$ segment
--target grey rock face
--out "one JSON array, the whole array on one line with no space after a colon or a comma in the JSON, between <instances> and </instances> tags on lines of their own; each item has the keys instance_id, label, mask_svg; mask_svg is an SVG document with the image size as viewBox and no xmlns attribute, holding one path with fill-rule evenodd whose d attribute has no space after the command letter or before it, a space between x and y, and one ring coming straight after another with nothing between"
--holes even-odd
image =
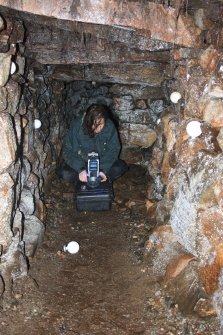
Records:
<instances>
[{"instance_id":1,"label":"grey rock face","mask_svg":"<svg viewBox=\"0 0 223 335\"><path fill-rule=\"evenodd\" d=\"M33 215L29 216L27 216L24 223L24 229L23 240L25 243L25 254L29 257L33 257L38 246L42 243L44 236L45 228L43 224L38 218Z\"/></svg>"},{"instance_id":2,"label":"grey rock face","mask_svg":"<svg viewBox=\"0 0 223 335\"><path fill-rule=\"evenodd\" d=\"M27 188L24 188L22 191L21 195L21 199L19 207L21 212L23 212L24 215L31 215L33 214L35 210L34 201L34 196L31 191Z\"/></svg>"},{"instance_id":3,"label":"grey rock face","mask_svg":"<svg viewBox=\"0 0 223 335\"><path fill-rule=\"evenodd\" d=\"M10 72L11 60L11 55L9 55L5 53L0 53L0 86L4 86L7 82L9 77Z\"/></svg>"},{"instance_id":4,"label":"grey rock face","mask_svg":"<svg viewBox=\"0 0 223 335\"><path fill-rule=\"evenodd\" d=\"M9 166L15 159L16 144L15 135L11 118L9 114L5 113L0 113L0 139L1 137L0 146L0 152L5 154L0 156L0 173L5 169L9 167Z\"/></svg>"}]
</instances>

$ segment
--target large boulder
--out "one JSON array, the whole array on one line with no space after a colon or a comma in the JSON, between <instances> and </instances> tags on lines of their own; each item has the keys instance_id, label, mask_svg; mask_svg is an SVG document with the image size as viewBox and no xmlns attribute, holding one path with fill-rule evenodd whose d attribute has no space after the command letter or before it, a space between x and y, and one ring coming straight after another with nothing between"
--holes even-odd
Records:
<instances>
[{"instance_id":1,"label":"large boulder","mask_svg":"<svg viewBox=\"0 0 223 335\"><path fill-rule=\"evenodd\" d=\"M136 124L124 123L120 129L120 133L121 139L123 144L126 144L134 146L138 146L146 148L150 147L155 141L157 137L156 132L152 129L151 129L146 125Z\"/></svg>"}]
</instances>

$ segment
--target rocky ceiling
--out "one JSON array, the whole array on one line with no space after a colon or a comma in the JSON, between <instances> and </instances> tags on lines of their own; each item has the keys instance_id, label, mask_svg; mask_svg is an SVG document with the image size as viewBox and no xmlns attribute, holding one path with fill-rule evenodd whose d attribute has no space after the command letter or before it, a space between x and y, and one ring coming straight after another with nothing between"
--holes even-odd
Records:
<instances>
[{"instance_id":1,"label":"rocky ceiling","mask_svg":"<svg viewBox=\"0 0 223 335\"><path fill-rule=\"evenodd\" d=\"M176 60L175 54L177 50L181 50L182 59L190 57L197 57L201 51L210 44L217 44L219 49L223 47L223 1L201 0L156 0L152 1L142 0L66 0L62 1L50 0L46 1L24 0L0 0L0 11L25 25L26 35L24 52L26 57L34 62L47 65L47 69L52 77L66 81L77 80L90 80L94 81L142 83L158 87L165 78L171 78L172 73L171 66ZM10 27L1 33L10 35Z\"/></svg>"}]
</instances>

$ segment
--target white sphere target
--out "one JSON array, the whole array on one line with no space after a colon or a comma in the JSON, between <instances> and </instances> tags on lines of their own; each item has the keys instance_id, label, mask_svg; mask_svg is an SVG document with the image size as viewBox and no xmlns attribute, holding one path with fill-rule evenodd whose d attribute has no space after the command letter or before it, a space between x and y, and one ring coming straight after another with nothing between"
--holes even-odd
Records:
<instances>
[{"instance_id":1,"label":"white sphere target","mask_svg":"<svg viewBox=\"0 0 223 335\"><path fill-rule=\"evenodd\" d=\"M39 129L40 128L42 124L40 120L36 119L34 121L34 127L35 129Z\"/></svg>"},{"instance_id":2,"label":"white sphere target","mask_svg":"<svg viewBox=\"0 0 223 335\"><path fill-rule=\"evenodd\" d=\"M68 246L64 246L64 250L65 252L67 251L72 254L74 254L78 252L80 247L78 243L79 242L73 241L70 242L66 245Z\"/></svg>"},{"instance_id":3,"label":"white sphere target","mask_svg":"<svg viewBox=\"0 0 223 335\"><path fill-rule=\"evenodd\" d=\"M201 125L199 121L191 121L187 124L186 129L186 130L189 136L193 138L195 138L199 136L199 134L200 136L202 132L201 127Z\"/></svg>"},{"instance_id":4,"label":"white sphere target","mask_svg":"<svg viewBox=\"0 0 223 335\"><path fill-rule=\"evenodd\" d=\"M181 94L178 92L172 92L170 96L170 99L173 103L177 103L181 98Z\"/></svg>"}]
</instances>

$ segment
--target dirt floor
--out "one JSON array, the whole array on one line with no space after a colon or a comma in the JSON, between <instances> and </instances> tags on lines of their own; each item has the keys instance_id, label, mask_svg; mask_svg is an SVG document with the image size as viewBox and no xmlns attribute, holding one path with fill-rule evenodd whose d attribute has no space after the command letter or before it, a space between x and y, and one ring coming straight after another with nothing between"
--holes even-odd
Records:
<instances>
[{"instance_id":1,"label":"dirt floor","mask_svg":"<svg viewBox=\"0 0 223 335\"><path fill-rule=\"evenodd\" d=\"M132 170L114 184L116 198L111 211L99 212L77 212L73 200L73 186L57 179L53 180L51 190L47 197L47 206L48 210L45 241L32 260L30 258L30 275L36 281L29 279L26 284L27 292L16 292L16 302L9 308L2 308L0 315L0 335L61 335L65 334L86 335L127 335L142 334L146 335L179 334L183 335L200 334L210 335L218 334L219 325L217 318L200 319L195 316L183 316L180 312L177 305L170 303L159 283L154 282L150 275L149 270L143 259L143 245L148 235L149 228L145 226L144 207L145 192L144 188L145 182L144 176ZM80 244L80 251L74 255L62 251L65 244L73 240Z\"/></svg>"}]
</instances>

